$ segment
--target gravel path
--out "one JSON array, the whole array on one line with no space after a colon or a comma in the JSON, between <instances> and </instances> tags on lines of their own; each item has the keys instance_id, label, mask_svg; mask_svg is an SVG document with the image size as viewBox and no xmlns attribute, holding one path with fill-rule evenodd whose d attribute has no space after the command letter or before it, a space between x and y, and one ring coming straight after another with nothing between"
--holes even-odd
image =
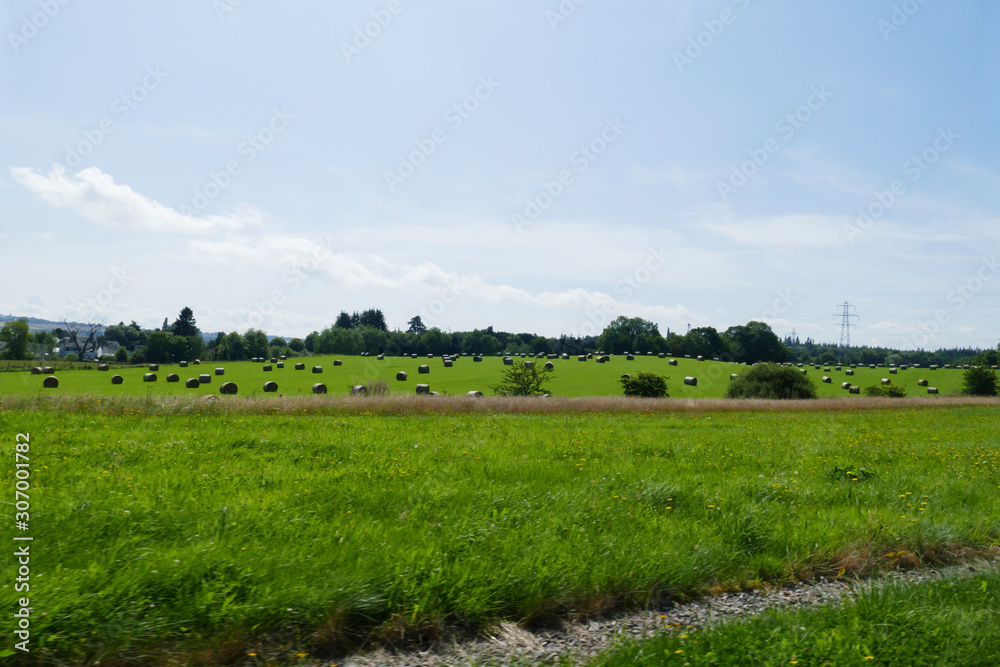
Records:
<instances>
[{"instance_id":1,"label":"gravel path","mask_svg":"<svg viewBox=\"0 0 1000 667\"><path fill-rule=\"evenodd\" d=\"M558 631L528 632L511 623L503 623L484 638L442 646L426 651L396 653L382 650L322 664L343 667L447 667L472 666L523 667L554 664L562 657L568 656L575 661L589 659L624 638L639 638L663 632L668 627L704 627L718 621L752 615L770 608L811 606L840 601L843 594L861 588L896 581L916 583L951 576L964 576L996 569L1000 564L998 560L942 568L893 572L878 578L860 582L852 580L821 580L781 588L728 593L687 603L667 606L646 612L626 614L604 620L570 624Z\"/></svg>"}]
</instances>

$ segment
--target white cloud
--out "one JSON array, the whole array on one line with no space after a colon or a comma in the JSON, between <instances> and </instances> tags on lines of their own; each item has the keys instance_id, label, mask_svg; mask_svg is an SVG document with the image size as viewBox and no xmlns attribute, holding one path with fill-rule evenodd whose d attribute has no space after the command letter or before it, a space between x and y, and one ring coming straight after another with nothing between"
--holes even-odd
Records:
<instances>
[{"instance_id":1,"label":"white cloud","mask_svg":"<svg viewBox=\"0 0 1000 667\"><path fill-rule=\"evenodd\" d=\"M127 185L116 184L113 178L96 167L87 168L73 175L67 173L63 167L55 165L47 176L28 168L11 168L11 174L15 181L45 201L57 207L69 209L92 221L109 226L130 228L147 231L199 234L221 231L234 231L247 226L258 226L264 221L262 213L248 206L228 215L197 216L184 214L135 192Z\"/></svg>"}]
</instances>

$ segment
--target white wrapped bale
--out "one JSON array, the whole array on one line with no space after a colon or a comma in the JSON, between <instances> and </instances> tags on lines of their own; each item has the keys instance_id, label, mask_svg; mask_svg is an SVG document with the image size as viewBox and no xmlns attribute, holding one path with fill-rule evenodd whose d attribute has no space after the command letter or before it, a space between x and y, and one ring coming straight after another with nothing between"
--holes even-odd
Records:
<instances>
[{"instance_id":1,"label":"white wrapped bale","mask_svg":"<svg viewBox=\"0 0 1000 667\"><path fill-rule=\"evenodd\" d=\"M51 375L43 379L43 387L50 389L58 388L59 384L59 381L57 377L53 375Z\"/></svg>"},{"instance_id":2,"label":"white wrapped bale","mask_svg":"<svg viewBox=\"0 0 1000 667\"><path fill-rule=\"evenodd\" d=\"M112 384L115 385L119 385L123 384L123 377L119 375L114 375L111 379Z\"/></svg>"},{"instance_id":3,"label":"white wrapped bale","mask_svg":"<svg viewBox=\"0 0 1000 667\"><path fill-rule=\"evenodd\" d=\"M623 374L621 377L622 380L629 379L633 378L632 377L631 374Z\"/></svg>"},{"instance_id":4,"label":"white wrapped bale","mask_svg":"<svg viewBox=\"0 0 1000 667\"><path fill-rule=\"evenodd\" d=\"M545 367L546 370L554 370L555 366L552 362L546 362Z\"/></svg>"},{"instance_id":5,"label":"white wrapped bale","mask_svg":"<svg viewBox=\"0 0 1000 667\"><path fill-rule=\"evenodd\" d=\"M629 353L626 357L627 361L634 361L634 355L630 354Z\"/></svg>"},{"instance_id":6,"label":"white wrapped bale","mask_svg":"<svg viewBox=\"0 0 1000 667\"><path fill-rule=\"evenodd\" d=\"M149 364L147 369L151 372L155 372L159 371L159 365L157 364Z\"/></svg>"},{"instance_id":7,"label":"white wrapped bale","mask_svg":"<svg viewBox=\"0 0 1000 667\"><path fill-rule=\"evenodd\" d=\"M294 368L296 369L294 370L305 370L305 364L303 363L296 363Z\"/></svg>"},{"instance_id":8,"label":"white wrapped bale","mask_svg":"<svg viewBox=\"0 0 1000 667\"><path fill-rule=\"evenodd\" d=\"M323 367L321 366L316 366L312 367L311 372L314 374L319 374L323 373Z\"/></svg>"},{"instance_id":9,"label":"white wrapped bale","mask_svg":"<svg viewBox=\"0 0 1000 667\"><path fill-rule=\"evenodd\" d=\"M322 383L313 383L312 390L313 394L320 395L327 394L328 390L326 385Z\"/></svg>"},{"instance_id":10,"label":"white wrapped bale","mask_svg":"<svg viewBox=\"0 0 1000 667\"><path fill-rule=\"evenodd\" d=\"M284 362L279 362L281 361L277 362L276 367L279 369L283 369L284 367Z\"/></svg>"},{"instance_id":11,"label":"white wrapped bale","mask_svg":"<svg viewBox=\"0 0 1000 667\"><path fill-rule=\"evenodd\" d=\"M853 376L855 373L856 372L852 369L847 369L845 372L845 374L849 376Z\"/></svg>"},{"instance_id":12,"label":"white wrapped bale","mask_svg":"<svg viewBox=\"0 0 1000 667\"><path fill-rule=\"evenodd\" d=\"M578 355L578 361L582 362L586 362L588 358L587 355Z\"/></svg>"},{"instance_id":13,"label":"white wrapped bale","mask_svg":"<svg viewBox=\"0 0 1000 667\"><path fill-rule=\"evenodd\" d=\"M483 398L483 393L479 391L470 391L468 392L467 392L466 396L472 398Z\"/></svg>"},{"instance_id":14,"label":"white wrapped bale","mask_svg":"<svg viewBox=\"0 0 1000 667\"><path fill-rule=\"evenodd\" d=\"M927 393L933 395L937 395L939 392L937 387L928 387L927 389Z\"/></svg>"},{"instance_id":15,"label":"white wrapped bale","mask_svg":"<svg viewBox=\"0 0 1000 667\"><path fill-rule=\"evenodd\" d=\"M236 384L232 382L224 382L220 387L220 393L226 395L236 395L238 392L238 388Z\"/></svg>"},{"instance_id":16,"label":"white wrapped bale","mask_svg":"<svg viewBox=\"0 0 1000 667\"><path fill-rule=\"evenodd\" d=\"M421 395L426 395L430 394L429 384L416 384L416 394Z\"/></svg>"},{"instance_id":17,"label":"white wrapped bale","mask_svg":"<svg viewBox=\"0 0 1000 667\"><path fill-rule=\"evenodd\" d=\"M884 385L890 385L891 383L891 379L887 378L882 378L881 380L881 384Z\"/></svg>"},{"instance_id":18,"label":"white wrapped bale","mask_svg":"<svg viewBox=\"0 0 1000 667\"><path fill-rule=\"evenodd\" d=\"M893 368L895 367L889 369L889 373L892 374L898 374L897 368Z\"/></svg>"},{"instance_id":19,"label":"white wrapped bale","mask_svg":"<svg viewBox=\"0 0 1000 667\"><path fill-rule=\"evenodd\" d=\"M185 387L189 389L200 388L201 384L197 378L190 378L185 381Z\"/></svg>"},{"instance_id":20,"label":"white wrapped bale","mask_svg":"<svg viewBox=\"0 0 1000 667\"><path fill-rule=\"evenodd\" d=\"M858 386L854 386L852 385L849 389L849 393L852 394L860 394L860 387Z\"/></svg>"},{"instance_id":21,"label":"white wrapped bale","mask_svg":"<svg viewBox=\"0 0 1000 667\"><path fill-rule=\"evenodd\" d=\"M842 383L841 384L841 388L847 390L845 389L849 389L851 387L851 383L849 382L844 382Z\"/></svg>"},{"instance_id":22,"label":"white wrapped bale","mask_svg":"<svg viewBox=\"0 0 1000 667\"><path fill-rule=\"evenodd\" d=\"M202 384L210 384L211 382L211 375L207 374L200 374L199 377L199 383Z\"/></svg>"},{"instance_id":23,"label":"white wrapped bale","mask_svg":"<svg viewBox=\"0 0 1000 667\"><path fill-rule=\"evenodd\" d=\"M822 382L825 383L832 383L832 378L828 376L823 376L822 378Z\"/></svg>"},{"instance_id":24,"label":"white wrapped bale","mask_svg":"<svg viewBox=\"0 0 1000 667\"><path fill-rule=\"evenodd\" d=\"M169 383L175 383L179 382L179 376L176 374L168 374L166 381Z\"/></svg>"},{"instance_id":25,"label":"white wrapped bale","mask_svg":"<svg viewBox=\"0 0 1000 667\"><path fill-rule=\"evenodd\" d=\"M738 378L739 376L740 375L734 373L730 375L730 380L732 381Z\"/></svg>"},{"instance_id":26,"label":"white wrapped bale","mask_svg":"<svg viewBox=\"0 0 1000 667\"><path fill-rule=\"evenodd\" d=\"M420 365L418 368L418 373L421 374L429 374L430 370L430 369L428 365Z\"/></svg>"},{"instance_id":27,"label":"white wrapped bale","mask_svg":"<svg viewBox=\"0 0 1000 667\"><path fill-rule=\"evenodd\" d=\"M917 381L918 386L926 387L929 386L929 381L925 379L918 379L918 383Z\"/></svg>"},{"instance_id":28,"label":"white wrapped bale","mask_svg":"<svg viewBox=\"0 0 1000 667\"><path fill-rule=\"evenodd\" d=\"M335 360L334 360L333 364L335 367L342 366L342 361L338 359L337 359Z\"/></svg>"},{"instance_id":29,"label":"white wrapped bale","mask_svg":"<svg viewBox=\"0 0 1000 667\"><path fill-rule=\"evenodd\" d=\"M263 372L271 372L274 370L273 369L272 365L268 364L262 367Z\"/></svg>"},{"instance_id":30,"label":"white wrapped bale","mask_svg":"<svg viewBox=\"0 0 1000 667\"><path fill-rule=\"evenodd\" d=\"M109 367L110 368L108 364L99 364L98 367L98 371L109 371Z\"/></svg>"},{"instance_id":31,"label":"white wrapped bale","mask_svg":"<svg viewBox=\"0 0 1000 667\"><path fill-rule=\"evenodd\" d=\"M509 366L513 365L513 359L508 356L503 358L503 363L505 366Z\"/></svg>"},{"instance_id":32,"label":"white wrapped bale","mask_svg":"<svg viewBox=\"0 0 1000 667\"><path fill-rule=\"evenodd\" d=\"M698 378L689 376L684 378L684 384L690 386L697 386L697 379Z\"/></svg>"},{"instance_id":33,"label":"white wrapped bale","mask_svg":"<svg viewBox=\"0 0 1000 667\"><path fill-rule=\"evenodd\" d=\"M215 368L214 372L216 376L224 376L225 374L225 369L223 368Z\"/></svg>"},{"instance_id":34,"label":"white wrapped bale","mask_svg":"<svg viewBox=\"0 0 1000 667\"><path fill-rule=\"evenodd\" d=\"M366 396L368 392L368 388L363 385L354 385L351 390L351 396Z\"/></svg>"},{"instance_id":35,"label":"white wrapped bale","mask_svg":"<svg viewBox=\"0 0 1000 667\"><path fill-rule=\"evenodd\" d=\"M678 361L675 359L669 359L668 361L668 365L675 366L679 365L678 364Z\"/></svg>"},{"instance_id":36,"label":"white wrapped bale","mask_svg":"<svg viewBox=\"0 0 1000 667\"><path fill-rule=\"evenodd\" d=\"M278 389L278 386L276 382L270 381L264 384L263 389L264 393L276 393Z\"/></svg>"},{"instance_id":37,"label":"white wrapped bale","mask_svg":"<svg viewBox=\"0 0 1000 667\"><path fill-rule=\"evenodd\" d=\"M149 383L158 381L157 375L153 373L146 373L143 377L143 381Z\"/></svg>"},{"instance_id":38,"label":"white wrapped bale","mask_svg":"<svg viewBox=\"0 0 1000 667\"><path fill-rule=\"evenodd\" d=\"M396 373L396 380L399 381L406 381L408 376L406 372L400 372Z\"/></svg>"},{"instance_id":39,"label":"white wrapped bale","mask_svg":"<svg viewBox=\"0 0 1000 667\"><path fill-rule=\"evenodd\" d=\"M533 361L525 361L524 364L525 368L530 368L535 366L535 362Z\"/></svg>"}]
</instances>

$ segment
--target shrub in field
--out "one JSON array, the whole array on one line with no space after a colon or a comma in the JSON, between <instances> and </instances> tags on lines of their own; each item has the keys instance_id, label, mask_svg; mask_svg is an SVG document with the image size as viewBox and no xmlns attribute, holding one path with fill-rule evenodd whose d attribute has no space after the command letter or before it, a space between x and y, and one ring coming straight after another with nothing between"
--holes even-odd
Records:
<instances>
[{"instance_id":1,"label":"shrub in field","mask_svg":"<svg viewBox=\"0 0 1000 667\"><path fill-rule=\"evenodd\" d=\"M725 394L726 398L790 399L817 399L815 384L797 368L785 367L770 363L754 366L731 382Z\"/></svg>"},{"instance_id":2,"label":"shrub in field","mask_svg":"<svg viewBox=\"0 0 1000 667\"><path fill-rule=\"evenodd\" d=\"M543 369L523 361L517 361L502 370L502 383L492 388L496 394L502 396L536 396L552 393L544 388L544 384L554 377L552 369Z\"/></svg>"},{"instance_id":3,"label":"shrub in field","mask_svg":"<svg viewBox=\"0 0 1000 667\"><path fill-rule=\"evenodd\" d=\"M980 396L996 396L998 393L998 380L995 371L984 369L986 368L970 368L964 372L962 393L969 395Z\"/></svg>"},{"instance_id":4,"label":"shrub in field","mask_svg":"<svg viewBox=\"0 0 1000 667\"><path fill-rule=\"evenodd\" d=\"M865 393L867 396L878 397L891 397L889 398L905 397L907 392L905 387L894 385L874 385L865 388Z\"/></svg>"},{"instance_id":5,"label":"shrub in field","mask_svg":"<svg viewBox=\"0 0 1000 667\"><path fill-rule=\"evenodd\" d=\"M668 398L666 381L668 378L651 373L643 372L639 372L635 377L627 376L623 376L621 380L625 396L649 398Z\"/></svg>"}]
</instances>

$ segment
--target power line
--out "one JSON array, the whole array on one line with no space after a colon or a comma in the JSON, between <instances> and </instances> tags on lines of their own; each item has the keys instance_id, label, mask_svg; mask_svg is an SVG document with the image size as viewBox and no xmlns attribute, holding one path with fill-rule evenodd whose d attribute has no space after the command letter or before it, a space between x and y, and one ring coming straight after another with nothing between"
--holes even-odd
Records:
<instances>
[{"instance_id":1,"label":"power line","mask_svg":"<svg viewBox=\"0 0 1000 667\"><path fill-rule=\"evenodd\" d=\"M850 337L850 329L857 326L851 321L854 317L856 320L859 316L852 311L857 308L845 301L844 303L837 306L842 311L834 314L834 317L839 317L841 320L841 332L839 348L839 353L842 361L844 352L851 346Z\"/></svg>"}]
</instances>

